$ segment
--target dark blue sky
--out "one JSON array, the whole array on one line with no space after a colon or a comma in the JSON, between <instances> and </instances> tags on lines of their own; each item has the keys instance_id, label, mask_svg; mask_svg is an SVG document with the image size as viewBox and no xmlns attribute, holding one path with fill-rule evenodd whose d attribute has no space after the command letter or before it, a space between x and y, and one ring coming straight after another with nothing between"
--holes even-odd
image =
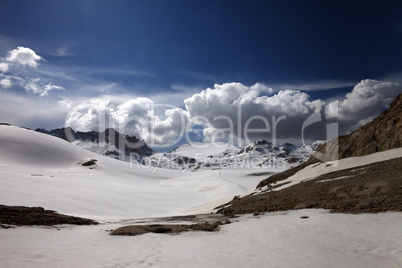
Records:
<instances>
[{"instance_id":1,"label":"dark blue sky","mask_svg":"<svg viewBox=\"0 0 402 268\"><path fill-rule=\"evenodd\" d=\"M108 74L98 74L105 79L114 79L118 82L133 84L140 83L149 85L149 90L157 90L175 83L208 86L218 83L235 81L250 84L257 82L274 83L294 83L326 80L349 81L357 82L366 78L380 79L390 74L402 71L402 17L400 13L402 5L399 1L189 1L0 1L0 34L17 41L19 45L29 47L53 64L139 70L150 75L136 76ZM67 57L51 56L57 48L64 48ZM12 49L2 46L3 51Z\"/></svg>"}]
</instances>

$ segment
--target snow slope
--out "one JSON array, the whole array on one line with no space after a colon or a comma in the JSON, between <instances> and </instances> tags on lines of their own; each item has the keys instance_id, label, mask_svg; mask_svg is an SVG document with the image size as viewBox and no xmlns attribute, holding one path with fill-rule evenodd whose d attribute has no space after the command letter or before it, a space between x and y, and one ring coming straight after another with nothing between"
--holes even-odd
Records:
<instances>
[{"instance_id":1,"label":"snow slope","mask_svg":"<svg viewBox=\"0 0 402 268\"><path fill-rule=\"evenodd\" d=\"M130 166L130 163L102 156L77 147L61 139L33 131L13 126L0 126L0 204L10 205L39 206L63 213L98 219L103 219L113 217L147 217L180 214L192 207L218 199L244 193L243 189L232 183L221 179L219 174L204 174L203 178L173 170L163 170L134 165ZM250 189L254 188L261 178L240 176L238 179ZM96 165L92 167L85 167L80 164L91 159L97 159Z\"/></svg>"},{"instance_id":2,"label":"snow slope","mask_svg":"<svg viewBox=\"0 0 402 268\"><path fill-rule=\"evenodd\" d=\"M341 170L350 169L348 168L358 167L381 161L383 161L399 157L402 157L402 148L395 148L387 151L379 152L359 157L350 157L335 161L331 161L319 163L312 164L299 171L285 180L279 181L280 184L285 183L285 185L273 189L274 191L278 191L289 187L299 183L313 179L321 175ZM263 187L258 191L263 190L268 187Z\"/></svg>"},{"instance_id":3,"label":"snow slope","mask_svg":"<svg viewBox=\"0 0 402 268\"><path fill-rule=\"evenodd\" d=\"M20 227L0 230L0 262L3 267L229 267L402 267L402 230L400 226L402 213L386 213L353 215L347 214L331 214L324 210L304 210L270 213L258 216L244 215L234 219L232 224L221 226L220 232L190 232L177 235L149 234L132 237L113 237L106 231L130 224L132 218L161 216L188 213L208 212L215 206L226 202L228 198L251 191L260 179L268 175L260 170L215 170L196 172L182 172L173 170L146 168L134 165L131 169L129 163L101 156L77 147L60 139L13 126L0 126L0 203L10 205L41 206L61 212L92 218L102 221L99 226ZM309 179L317 174L350 167L401 155L401 148L360 158L342 160L335 166L314 165L299 178L294 177L292 183L304 179ZM98 159L94 167L85 167L79 164L90 159ZM300 216L310 216L306 220Z\"/></svg>"},{"instance_id":4,"label":"snow slope","mask_svg":"<svg viewBox=\"0 0 402 268\"><path fill-rule=\"evenodd\" d=\"M324 210L299 210L295 211L271 213L256 217L244 215L234 220L232 224L222 226L220 231L211 233L201 232L191 232L174 235L152 233L133 237L119 237L111 236L105 231L119 227L123 223L111 223L95 226L65 226L58 228L21 227L14 229L0 229L0 241L7 241L0 244L0 262L3 267L149 267L285 267L371 268L378 267L396 268L402 266L402 230L399 225L402 220L402 213L386 213L353 215L347 214L331 214ZM310 216L302 220L301 216Z\"/></svg>"}]
</instances>

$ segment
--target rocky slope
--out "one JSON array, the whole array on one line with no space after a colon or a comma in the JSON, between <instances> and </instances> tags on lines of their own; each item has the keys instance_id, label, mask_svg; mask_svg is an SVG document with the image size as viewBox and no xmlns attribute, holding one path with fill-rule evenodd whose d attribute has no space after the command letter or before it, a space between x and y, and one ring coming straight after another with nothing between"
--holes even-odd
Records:
<instances>
[{"instance_id":1,"label":"rocky slope","mask_svg":"<svg viewBox=\"0 0 402 268\"><path fill-rule=\"evenodd\" d=\"M229 214L236 213L258 213L269 211L308 208L323 208L330 209L335 212L377 212L390 210L402 211L402 153L396 158L384 161L379 160L375 163L350 169L335 171L319 176L311 174L309 180L289 187L283 187L287 182L285 180L305 170L307 166L311 167L318 166L318 162L324 162L324 169L333 164L325 162L332 160L345 159L346 158L367 156L374 153L402 147L402 94L398 94L388 109L372 121L349 134L330 141L319 148L305 163L281 173L272 176L260 182L255 192L242 198L235 197L232 201L217 208L219 213Z\"/></svg>"},{"instance_id":2,"label":"rocky slope","mask_svg":"<svg viewBox=\"0 0 402 268\"><path fill-rule=\"evenodd\" d=\"M98 224L97 222L92 220L78 217L71 216L60 214L54 211L50 210L46 210L41 207L10 206L0 205L0 227L7 229L13 227L8 225L15 225L19 226L26 225L37 225L50 226L64 224L83 225L87 225Z\"/></svg>"},{"instance_id":3,"label":"rocky slope","mask_svg":"<svg viewBox=\"0 0 402 268\"><path fill-rule=\"evenodd\" d=\"M271 183L278 181L283 180L309 165L319 162L331 161L356 156L362 156L395 148L402 147L402 92L393 101L388 109L370 122L351 133L334 139L323 145L304 163L286 171L272 176L262 181L258 184L257 188L263 187Z\"/></svg>"},{"instance_id":4,"label":"rocky slope","mask_svg":"<svg viewBox=\"0 0 402 268\"><path fill-rule=\"evenodd\" d=\"M329 209L333 212L354 213L374 213L388 211L402 211L402 157L394 159L375 163L356 168L352 168L322 175L315 178L278 191L271 191L277 187L281 187L284 183L272 184L265 193L250 195L241 198L236 198L228 204L218 207L218 212L223 214L244 213L258 213L296 209L313 208L320 208Z\"/></svg>"},{"instance_id":5,"label":"rocky slope","mask_svg":"<svg viewBox=\"0 0 402 268\"><path fill-rule=\"evenodd\" d=\"M355 131L347 135L339 137L339 140L332 140L317 152L325 154L324 161L331 160L336 160L336 155L334 150L336 150L336 143L339 147L338 152L339 159L356 156L363 156L377 152L389 150L394 148L398 148L402 146L402 92L394 99L389 108L369 123L359 128Z\"/></svg>"}]
</instances>

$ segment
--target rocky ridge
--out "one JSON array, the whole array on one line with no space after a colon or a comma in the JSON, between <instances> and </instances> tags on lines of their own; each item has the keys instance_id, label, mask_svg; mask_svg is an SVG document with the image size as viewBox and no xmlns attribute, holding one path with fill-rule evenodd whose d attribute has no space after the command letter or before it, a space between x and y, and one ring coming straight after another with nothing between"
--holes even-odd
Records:
<instances>
[{"instance_id":1,"label":"rocky ridge","mask_svg":"<svg viewBox=\"0 0 402 268\"><path fill-rule=\"evenodd\" d=\"M182 145L168 153L158 153L146 158L147 164L154 167L195 171L199 169L210 169L214 170L218 169L237 168L253 168L284 169L305 162L316 149L324 143L324 141L318 141L312 144L299 147L289 143L277 146L265 140L257 140L242 148L229 146L218 153L216 149L212 150L198 151L195 148L192 152L189 145ZM185 151L182 147L185 147Z\"/></svg>"},{"instance_id":2,"label":"rocky ridge","mask_svg":"<svg viewBox=\"0 0 402 268\"><path fill-rule=\"evenodd\" d=\"M319 177L277 191L273 189L283 186L283 181L310 165L340 159L356 156L363 156L396 148L402 147L402 94L398 94L388 109L372 121L349 134L330 141L319 148L305 163L280 173L271 176L259 183L255 192L242 198L236 197L230 202L217 207L219 213L227 214L242 213L261 213L269 211L310 208L325 208L335 212L344 212L359 213L363 212L402 211L402 157L358 167L351 169L328 173Z\"/></svg>"},{"instance_id":3,"label":"rocky ridge","mask_svg":"<svg viewBox=\"0 0 402 268\"><path fill-rule=\"evenodd\" d=\"M149 156L155 153L152 149L150 149L144 141L139 139L136 137L122 134L112 128L106 130L102 132L90 131L92 132L85 132L75 131L68 127L69 128L61 128L48 131L44 129L36 129L36 131L63 139L73 144L90 151L103 155L114 158L128 161L133 154L139 159Z\"/></svg>"},{"instance_id":4,"label":"rocky ridge","mask_svg":"<svg viewBox=\"0 0 402 268\"><path fill-rule=\"evenodd\" d=\"M400 93L392 102L387 110L383 112L377 117L370 122L349 134L334 139L324 144L317 149L306 162L300 165L281 173L276 174L262 181L258 184L257 188L263 187L271 183L283 180L309 165L313 163L331 161L356 156L362 156L395 148L402 147L402 93Z\"/></svg>"}]
</instances>

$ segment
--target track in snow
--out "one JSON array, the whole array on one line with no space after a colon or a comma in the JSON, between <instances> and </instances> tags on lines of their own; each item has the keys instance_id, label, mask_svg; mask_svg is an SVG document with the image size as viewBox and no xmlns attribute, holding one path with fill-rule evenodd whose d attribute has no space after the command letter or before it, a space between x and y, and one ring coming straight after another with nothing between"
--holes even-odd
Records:
<instances>
[{"instance_id":1,"label":"track in snow","mask_svg":"<svg viewBox=\"0 0 402 268\"><path fill-rule=\"evenodd\" d=\"M247 190L248 192L248 188L245 188L247 187L240 185L242 184L239 184L227 179L224 179L221 174L221 170L219 170L219 175L221 179L228 182L236 185L242 189L242 190L246 192Z\"/></svg>"}]
</instances>

